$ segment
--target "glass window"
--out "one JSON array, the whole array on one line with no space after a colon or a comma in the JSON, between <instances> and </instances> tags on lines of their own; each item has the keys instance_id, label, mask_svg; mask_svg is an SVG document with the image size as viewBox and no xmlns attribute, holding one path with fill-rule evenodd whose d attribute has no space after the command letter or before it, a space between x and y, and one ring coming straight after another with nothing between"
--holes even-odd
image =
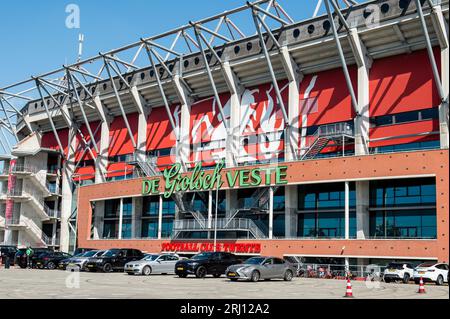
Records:
<instances>
[{"instance_id":1,"label":"glass window","mask_svg":"<svg viewBox=\"0 0 450 319\"><path fill-rule=\"evenodd\" d=\"M118 232L119 224L118 220L114 221L106 221L104 222L103 233L103 238L106 239L114 239L118 238Z\"/></svg>"},{"instance_id":2,"label":"glass window","mask_svg":"<svg viewBox=\"0 0 450 319\"><path fill-rule=\"evenodd\" d=\"M397 180L387 181L375 181L370 183L370 203L371 207L394 207L411 206L436 205L436 191L435 180L427 178L425 179Z\"/></svg>"},{"instance_id":3,"label":"glass window","mask_svg":"<svg viewBox=\"0 0 450 319\"><path fill-rule=\"evenodd\" d=\"M419 113L421 113L421 118L422 120L435 119L439 119L439 109L437 108L433 108L429 109L423 110Z\"/></svg>"},{"instance_id":4,"label":"glass window","mask_svg":"<svg viewBox=\"0 0 450 319\"><path fill-rule=\"evenodd\" d=\"M145 197L143 203L143 216L158 216L159 214L159 197Z\"/></svg>"},{"instance_id":5,"label":"glass window","mask_svg":"<svg viewBox=\"0 0 450 319\"><path fill-rule=\"evenodd\" d=\"M371 212L370 217L370 237L391 238L436 238L437 235L436 214L435 210L419 210L382 211L376 212Z\"/></svg>"},{"instance_id":6,"label":"glass window","mask_svg":"<svg viewBox=\"0 0 450 319\"><path fill-rule=\"evenodd\" d=\"M173 219L164 218L162 222L162 227L161 234L163 238L170 238L172 235L173 223Z\"/></svg>"},{"instance_id":7,"label":"glass window","mask_svg":"<svg viewBox=\"0 0 450 319\"><path fill-rule=\"evenodd\" d=\"M131 217L132 215L132 211L133 207L132 200L131 198L125 198L127 199L123 199L123 216L126 217Z\"/></svg>"},{"instance_id":8,"label":"glass window","mask_svg":"<svg viewBox=\"0 0 450 319\"><path fill-rule=\"evenodd\" d=\"M115 199L113 200L107 200L105 203L105 218L110 218L119 217L120 213L120 201L119 199Z\"/></svg>"},{"instance_id":9,"label":"glass window","mask_svg":"<svg viewBox=\"0 0 450 319\"><path fill-rule=\"evenodd\" d=\"M142 238L157 238L158 236L158 221L156 220L142 220L142 227L141 234Z\"/></svg>"},{"instance_id":10,"label":"glass window","mask_svg":"<svg viewBox=\"0 0 450 319\"><path fill-rule=\"evenodd\" d=\"M132 237L132 223L131 219L129 220L123 220L122 223L122 239L131 239Z\"/></svg>"},{"instance_id":11,"label":"glass window","mask_svg":"<svg viewBox=\"0 0 450 319\"><path fill-rule=\"evenodd\" d=\"M395 115L395 123L397 124L409 122L418 121L419 119L419 112L417 111L412 111L414 112L410 112L400 113Z\"/></svg>"},{"instance_id":12,"label":"glass window","mask_svg":"<svg viewBox=\"0 0 450 319\"><path fill-rule=\"evenodd\" d=\"M315 185L301 186L299 188L299 210L303 211L312 210L320 210L341 209L345 209L345 185L342 183L336 183L332 184ZM350 207L354 208L356 205L356 199L355 184L350 182Z\"/></svg>"},{"instance_id":13,"label":"glass window","mask_svg":"<svg viewBox=\"0 0 450 319\"><path fill-rule=\"evenodd\" d=\"M276 237L280 238L285 237L285 215L284 213L282 214L276 214L274 215L273 226L273 235Z\"/></svg>"}]
</instances>

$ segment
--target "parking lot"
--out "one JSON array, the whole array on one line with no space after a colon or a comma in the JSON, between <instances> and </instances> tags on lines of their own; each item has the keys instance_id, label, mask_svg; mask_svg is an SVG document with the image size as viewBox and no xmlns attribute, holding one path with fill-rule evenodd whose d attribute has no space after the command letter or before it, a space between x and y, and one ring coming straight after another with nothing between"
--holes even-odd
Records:
<instances>
[{"instance_id":1,"label":"parking lot","mask_svg":"<svg viewBox=\"0 0 450 319\"><path fill-rule=\"evenodd\" d=\"M71 273L64 271L34 270L14 269L6 270L0 269L0 299L66 299L70 298L93 299L115 298L120 299L243 299L341 299L345 293L346 282L342 280L334 280L295 278L292 282L276 281L262 281L258 283L242 282L231 282L223 277L218 279L211 278L201 279L192 278L182 279L172 275L155 275L147 277L137 276L129 276L123 273ZM413 284L377 283L367 287L365 282L353 281L352 285L355 298L362 299L449 299L449 285L439 286L432 284L426 284L426 294L417 294L418 286Z\"/></svg>"}]
</instances>

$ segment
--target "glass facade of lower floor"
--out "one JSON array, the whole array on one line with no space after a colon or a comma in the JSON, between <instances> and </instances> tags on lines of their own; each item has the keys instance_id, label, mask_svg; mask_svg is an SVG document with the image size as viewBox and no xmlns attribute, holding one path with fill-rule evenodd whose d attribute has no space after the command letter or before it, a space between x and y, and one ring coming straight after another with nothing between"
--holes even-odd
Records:
<instances>
[{"instance_id":1,"label":"glass facade of lower floor","mask_svg":"<svg viewBox=\"0 0 450 319\"><path fill-rule=\"evenodd\" d=\"M436 187L434 178L413 179L385 180L370 182L364 198L357 199L357 182L349 182L347 188L344 182L296 186L296 207L287 209L292 203L287 203L286 191L285 187L276 187L271 193L268 188L241 189L220 192L217 210L217 239L290 239L294 238L315 239L345 239L348 231L348 239L356 239L358 230L362 232L361 219L370 227L364 233L365 238L434 239L437 235L436 204ZM183 239L203 239L212 238L216 221L215 192L200 194L187 194L182 200L184 210L179 207L181 200L165 199L161 196L115 199L95 204L93 223L98 235L96 239L156 239L160 238ZM368 205L362 208L358 204L359 199Z\"/></svg>"}]
</instances>

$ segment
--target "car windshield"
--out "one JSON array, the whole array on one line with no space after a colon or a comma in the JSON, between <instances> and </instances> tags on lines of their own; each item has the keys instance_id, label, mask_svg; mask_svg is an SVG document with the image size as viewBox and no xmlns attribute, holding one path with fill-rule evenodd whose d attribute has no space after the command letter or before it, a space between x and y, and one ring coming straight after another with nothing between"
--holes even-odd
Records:
<instances>
[{"instance_id":1,"label":"car windshield","mask_svg":"<svg viewBox=\"0 0 450 319\"><path fill-rule=\"evenodd\" d=\"M262 263L265 259L266 258L255 257L253 258L251 258L246 261L245 260L245 264L257 265L262 264Z\"/></svg>"},{"instance_id":2,"label":"car windshield","mask_svg":"<svg viewBox=\"0 0 450 319\"><path fill-rule=\"evenodd\" d=\"M196 255L191 258L193 260L201 260L210 258L213 255L210 253L201 253Z\"/></svg>"},{"instance_id":3,"label":"car windshield","mask_svg":"<svg viewBox=\"0 0 450 319\"><path fill-rule=\"evenodd\" d=\"M160 256L158 255L150 255L145 257L144 256L143 260L150 261L154 261Z\"/></svg>"},{"instance_id":4,"label":"car windshield","mask_svg":"<svg viewBox=\"0 0 450 319\"><path fill-rule=\"evenodd\" d=\"M94 256L94 257L98 257L103 255L105 252L106 251L97 251Z\"/></svg>"},{"instance_id":5,"label":"car windshield","mask_svg":"<svg viewBox=\"0 0 450 319\"><path fill-rule=\"evenodd\" d=\"M85 252L85 253L78 256L76 257L92 257L94 256L99 252L95 251L88 251L90 252Z\"/></svg>"},{"instance_id":6,"label":"car windshield","mask_svg":"<svg viewBox=\"0 0 450 319\"><path fill-rule=\"evenodd\" d=\"M120 251L118 250L109 250L107 251L101 256L106 257L116 257Z\"/></svg>"},{"instance_id":7,"label":"car windshield","mask_svg":"<svg viewBox=\"0 0 450 319\"><path fill-rule=\"evenodd\" d=\"M400 270L403 269L403 264L399 263L390 263L387 267L387 268L392 269L396 269Z\"/></svg>"},{"instance_id":8,"label":"car windshield","mask_svg":"<svg viewBox=\"0 0 450 319\"><path fill-rule=\"evenodd\" d=\"M424 263L422 264L421 264L417 267L426 268L431 267L435 265L434 263Z\"/></svg>"}]
</instances>

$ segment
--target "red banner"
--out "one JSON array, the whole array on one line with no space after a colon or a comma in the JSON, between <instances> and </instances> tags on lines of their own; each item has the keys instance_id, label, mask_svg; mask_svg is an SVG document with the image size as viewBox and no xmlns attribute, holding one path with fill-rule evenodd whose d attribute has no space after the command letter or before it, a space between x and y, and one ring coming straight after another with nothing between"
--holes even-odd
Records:
<instances>
[{"instance_id":1,"label":"red banner","mask_svg":"<svg viewBox=\"0 0 450 319\"><path fill-rule=\"evenodd\" d=\"M214 244L206 242L166 242L168 243L163 243L161 248L162 252L191 252L195 253L200 252L214 252ZM239 253L252 254L259 254L261 251L261 243L230 243L222 242L216 244L216 251L219 252Z\"/></svg>"}]
</instances>

